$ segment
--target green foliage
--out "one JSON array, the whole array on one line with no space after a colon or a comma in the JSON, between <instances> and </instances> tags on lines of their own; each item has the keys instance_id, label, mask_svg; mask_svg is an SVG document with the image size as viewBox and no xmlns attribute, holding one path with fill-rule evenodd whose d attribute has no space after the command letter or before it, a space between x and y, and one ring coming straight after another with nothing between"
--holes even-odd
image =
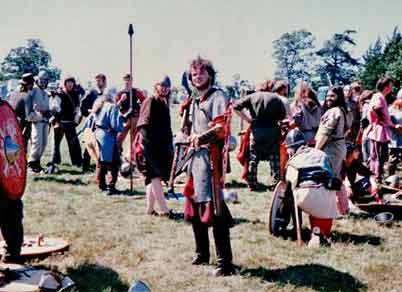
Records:
<instances>
[{"instance_id":1,"label":"green foliage","mask_svg":"<svg viewBox=\"0 0 402 292\"><path fill-rule=\"evenodd\" d=\"M51 57L50 53L46 51L39 39L28 39L26 46L23 46L11 49L10 51L1 64L1 70L4 80L13 79L20 79L24 73L30 73L37 75L40 70L46 70L48 73L50 81L54 81L59 79L61 73L60 69L50 66L51 62Z\"/></svg>"},{"instance_id":2,"label":"green foliage","mask_svg":"<svg viewBox=\"0 0 402 292\"><path fill-rule=\"evenodd\" d=\"M279 39L273 41L274 52L273 56L278 69L275 73L275 77L281 79L287 79L291 88L295 87L297 79L302 78L306 80L310 79L312 72L312 65L314 62L314 57L312 50L314 47L314 41L315 39L311 32L304 29L298 30L282 34Z\"/></svg>"},{"instance_id":3,"label":"green foliage","mask_svg":"<svg viewBox=\"0 0 402 292\"><path fill-rule=\"evenodd\" d=\"M324 42L324 44L322 48L315 53L320 57L321 61L317 68L317 72L323 81L329 79L334 84L347 84L355 77L359 63L357 59L353 57L350 51L351 47L356 45L353 35L357 32L353 30L346 30L341 33L335 33L331 39Z\"/></svg>"},{"instance_id":4,"label":"green foliage","mask_svg":"<svg viewBox=\"0 0 402 292\"><path fill-rule=\"evenodd\" d=\"M392 76L395 80L400 81L402 77L402 35L396 26L391 36L383 46L379 39L369 47L369 48L363 56L364 63L362 65L359 73L359 77L362 81L365 88L374 89L378 79L386 75Z\"/></svg>"},{"instance_id":5,"label":"green foliage","mask_svg":"<svg viewBox=\"0 0 402 292\"><path fill-rule=\"evenodd\" d=\"M358 75L363 84L364 88L372 89L375 88L377 80L386 73L386 67L383 58L383 48L381 40L377 38L377 41L370 46L363 56L363 60L364 62L362 66Z\"/></svg>"}]
</instances>

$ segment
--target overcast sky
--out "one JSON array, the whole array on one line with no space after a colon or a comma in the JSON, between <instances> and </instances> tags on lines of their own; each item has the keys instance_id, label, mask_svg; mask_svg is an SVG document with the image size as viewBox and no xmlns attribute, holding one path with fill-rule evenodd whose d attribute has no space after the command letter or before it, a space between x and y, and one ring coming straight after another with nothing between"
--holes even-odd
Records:
<instances>
[{"instance_id":1,"label":"overcast sky","mask_svg":"<svg viewBox=\"0 0 402 292\"><path fill-rule=\"evenodd\" d=\"M71 74L78 77L84 84L100 72L105 72L114 85L121 86L121 76L129 70L129 40L127 32L128 24L133 23L135 28L134 59L135 83L137 87L150 89L154 81L164 74L170 75L174 83L179 83L181 72L186 69L190 60L199 54L212 60L219 73L220 80L224 83L230 82L234 73L240 73L242 78L257 82L264 77L272 76L275 68L272 58L272 41L276 39L283 33L302 28L311 31L316 38L317 48L335 32L341 32L346 29L354 29L358 31L356 37L358 45L354 48L354 54L359 57L378 36L385 38L390 34L395 26L402 28L402 0L377 1L373 0L339 0L335 1L317 0L247 0L205 0L201 1L181 0L15 0L1 0L0 35L1 39L0 52L0 59L3 59L10 49L25 44L27 38L38 38L42 40L45 47L52 55L54 65L59 66L65 74Z\"/></svg>"}]
</instances>

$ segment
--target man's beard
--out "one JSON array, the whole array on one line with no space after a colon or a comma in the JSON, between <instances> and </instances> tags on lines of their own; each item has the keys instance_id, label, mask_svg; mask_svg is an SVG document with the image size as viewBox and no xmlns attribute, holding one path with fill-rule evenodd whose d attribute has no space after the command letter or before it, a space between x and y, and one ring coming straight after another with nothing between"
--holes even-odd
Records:
<instances>
[{"instance_id":1,"label":"man's beard","mask_svg":"<svg viewBox=\"0 0 402 292\"><path fill-rule=\"evenodd\" d=\"M201 85L197 86L195 86L198 91L202 91L208 89L210 86L210 80L208 80L208 81Z\"/></svg>"},{"instance_id":2,"label":"man's beard","mask_svg":"<svg viewBox=\"0 0 402 292\"><path fill-rule=\"evenodd\" d=\"M328 109L335 107L336 107L336 101L327 101L326 104Z\"/></svg>"}]
</instances>

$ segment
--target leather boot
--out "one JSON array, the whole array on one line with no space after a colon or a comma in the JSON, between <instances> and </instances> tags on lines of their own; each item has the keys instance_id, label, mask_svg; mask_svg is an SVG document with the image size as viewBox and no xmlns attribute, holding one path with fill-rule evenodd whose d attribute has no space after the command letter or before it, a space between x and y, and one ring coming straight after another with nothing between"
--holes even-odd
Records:
<instances>
[{"instance_id":1,"label":"leather boot","mask_svg":"<svg viewBox=\"0 0 402 292\"><path fill-rule=\"evenodd\" d=\"M213 231L215 242L217 257L217 266L213 273L214 276L227 276L232 275L236 273L235 269L232 263L232 254L230 238L230 232L228 226L214 226Z\"/></svg>"},{"instance_id":2,"label":"leather boot","mask_svg":"<svg viewBox=\"0 0 402 292\"><path fill-rule=\"evenodd\" d=\"M209 264L209 259L210 257L209 248L208 227L205 225L201 223L193 223L192 225L194 234L196 249L196 254L192 262L193 265L205 265Z\"/></svg>"}]
</instances>

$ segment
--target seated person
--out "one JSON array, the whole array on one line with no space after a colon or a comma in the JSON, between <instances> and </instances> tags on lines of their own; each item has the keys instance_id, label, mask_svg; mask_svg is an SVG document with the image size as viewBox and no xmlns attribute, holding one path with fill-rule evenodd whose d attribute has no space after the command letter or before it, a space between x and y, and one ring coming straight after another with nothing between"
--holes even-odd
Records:
<instances>
[{"instance_id":1,"label":"seated person","mask_svg":"<svg viewBox=\"0 0 402 292\"><path fill-rule=\"evenodd\" d=\"M374 174L370 170L370 169L363 164L360 158L361 154L360 146L356 144L347 143L347 153L346 157L341 174L341 176L344 180L344 184L349 198L352 202L360 201L364 195L371 194L377 202L383 202L379 195L377 185ZM359 174L360 178L357 178Z\"/></svg>"}]
</instances>

